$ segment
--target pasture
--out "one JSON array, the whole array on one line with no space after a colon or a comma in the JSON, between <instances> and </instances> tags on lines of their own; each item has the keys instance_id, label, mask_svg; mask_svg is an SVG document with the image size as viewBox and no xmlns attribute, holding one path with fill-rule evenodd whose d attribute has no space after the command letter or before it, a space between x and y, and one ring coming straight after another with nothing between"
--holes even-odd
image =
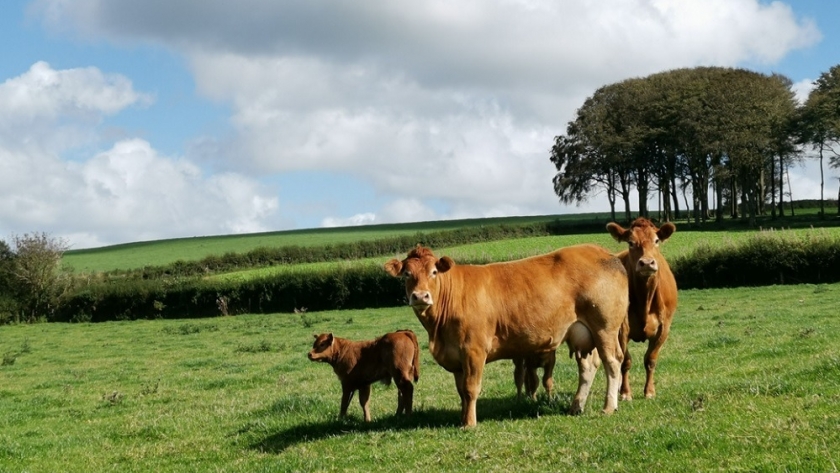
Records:
<instances>
[{"instance_id":1,"label":"pasture","mask_svg":"<svg viewBox=\"0 0 840 473\"><path fill-rule=\"evenodd\" d=\"M435 364L427 350L427 336L408 307L296 314L245 315L207 319L0 326L0 471L203 471L627 471L837 471L840 460L840 322L840 284L682 291L670 338L662 351L657 371L658 398L622 402L614 416L599 413L605 385L603 369L599 371L585 414L576 418L565 414L576 386L576 367L561 349L555 374L557 395L548 400L542 392L537 402L516 399L509 360L488 364L478 408L478 427L464 431L459 426L459 402L451 375ZM347 420L337 418L341 389L330 367L306 360L313 333L329 331L346 338L367 339L401 327L415 330L423 350L421 376L415 391L414 416L396 419L396 388L375 385L370 399L374 422L364 424L355 398ZM643 344L632 344L634 392L641 392Z\"/></svg>"},{"instance_id":2,"label":"pasture","mask_svg":"<svg viewBox=\"0 0 840 473\"><path fill-rule=\"evenodd\" d=\"M314 246L353 242L416 234L420 232L429 232L488 225L512 225L551 221L562 221L576 224L605 220L609 214L579 214L450 220L397 224L387 224L350 227L308 229L235 235L208 236L139 242L88 249L75 250L71 249L65 253L63 263L77 272L94 272L129 269L168 264L180 260L198 260L211 255L221 255L228 252L244 253L261 247L296 246Z\"/></svg>"}]
</instances>

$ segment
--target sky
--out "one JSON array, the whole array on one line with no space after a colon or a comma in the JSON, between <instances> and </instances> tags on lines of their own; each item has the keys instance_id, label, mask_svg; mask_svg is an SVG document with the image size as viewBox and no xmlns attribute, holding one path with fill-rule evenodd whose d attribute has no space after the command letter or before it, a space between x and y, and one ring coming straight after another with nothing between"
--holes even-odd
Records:
<instances>
[{"instance_id":1,"label":"sky","mask_svg":"<svg viewBox=\"0 0 840 473\"><path fill-rule=\"evenodd\" d=\"M587 97L602 85L672 69L699 66L742 67L764 73L780 73L791 79L799 97L806 98L814 80L840 62L840 35L835 23L840 16L840 2L817 0L459 0L317 0L297 1L275 0L4 0L0 12L0 240L38 231L65 240L72 250L146 240L338 226L505 216L560 214L610 210L603 195L579 205L561 205L553 192L550 148ZM790 169L794 199L820 198L818 161ZM825 197L836 199L840 170L826 169Z\"/></svg>"}]
</instances>

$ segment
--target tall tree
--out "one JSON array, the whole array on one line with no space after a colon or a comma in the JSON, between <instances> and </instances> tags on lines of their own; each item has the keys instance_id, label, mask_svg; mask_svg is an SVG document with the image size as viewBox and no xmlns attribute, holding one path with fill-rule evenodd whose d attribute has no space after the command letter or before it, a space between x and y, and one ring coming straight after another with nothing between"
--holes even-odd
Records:
<instances>
[{"instance_id":1,"label":"tall tree","mask_svg":"<svg viewBox=\"0 0 840 473\"><path fill-rule=\"evenodd\" d=\"M840 167L840 65L835 65L828 71L824 73L814 82L814 86L801 110L800 117L800 142L804 144L810 144L817 153L820 165L820 199L821 215L824 215L824 170L823 166L825 157L829 156L829 166L833 168ZM840 195L838 195L838 213L840 213Z\"/></svg>"}]
</instances>

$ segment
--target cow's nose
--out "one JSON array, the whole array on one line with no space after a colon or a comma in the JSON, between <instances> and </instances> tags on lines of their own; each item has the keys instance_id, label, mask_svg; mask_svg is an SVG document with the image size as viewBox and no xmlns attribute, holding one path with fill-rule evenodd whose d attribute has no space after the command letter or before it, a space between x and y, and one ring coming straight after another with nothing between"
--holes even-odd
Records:
<instances>
[{"instance_id":1,"label":"cow's nose","mask_svg":"<svg viewBox=\"0 0 840 473\"><path fill-rule=\"evenodd\" d=\"M638 262L638 270L650 273L656 272L658 270L658 266L655 258L640 258Z\"/></svg>"},{"instance_id":2,"label":"cow's nose","mask_svg":"<svg viewBox=\"0 0 840 473\"><path fill-rule=\"evenodd\" d=\"M420 303L427 305L432 305L432 297L429 291L414 291L411 295L410 304L413 305Z\"/></svg>"}]
</instances>

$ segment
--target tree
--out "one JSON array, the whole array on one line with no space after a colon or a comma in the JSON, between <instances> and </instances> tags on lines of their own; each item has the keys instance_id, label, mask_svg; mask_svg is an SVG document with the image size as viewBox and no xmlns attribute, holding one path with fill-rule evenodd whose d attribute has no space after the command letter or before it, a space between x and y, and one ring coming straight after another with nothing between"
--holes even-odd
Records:
<instances>
[{"instance_id":1,"label":"tree","mask_svg":"<svg viewBox=\"0 0 840 473\"><path fill-rule=\"evenodd\" d=\"M833 168L840 168L840 65L835 65L827 72L823 73L814 83L814 87L800 112L799 140L803 144L810 144L817 153L820 164L821 180L821 195L820 199L821 215L824 215L824 174L823 165L825 156L829 155L829 166ZM838 213L840 213L840 199L838 199Z\"/></svg>"},{"instance_id":2,"label":"tree","mask_svg":"<svg viewBox=\"0 0 840 473\"><path fill-rule=\"evenodd\" d=\"M34 234L14 235L12 239L14 256L11 260L9 280L25 322L33 322L49 316L56 308L61 297L68 288L69 279L68 274L62 271L60 267L61 259L68 246L63 239L53 238L44 233L32 233Z\"/></svg>"}]
</instances>

